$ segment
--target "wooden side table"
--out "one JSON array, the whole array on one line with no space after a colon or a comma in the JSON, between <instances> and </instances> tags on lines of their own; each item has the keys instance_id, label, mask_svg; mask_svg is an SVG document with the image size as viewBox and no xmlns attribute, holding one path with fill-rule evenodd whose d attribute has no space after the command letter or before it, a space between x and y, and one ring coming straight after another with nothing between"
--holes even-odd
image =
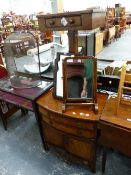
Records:
<instances>
[{"instance_id":1,"label":"wooden side table","mask_svg":"<svg viewBox=\"0 0 131 175\"><path fill-rule=\"evenodd\" d=\"M102 94L97 94L98 98L98 102L99 110L98 114L94 114L94 113L93 109L88 108L84 106L80 106L76 107L76 106L68 108L67 109L64 114L63 112L62 114L62 109L63 101L54 99L53 95L52 94L52 90L49 90L46 94L42 95L37 101L40 117L40 122L42 126L42 135L45 140L46 145L46 149L48 149L48 144L51 144L62 148L68 152L70 154L74 155L79 158L86 161L93 172L95 172L96 154L96 146L97 126L100 115L103 109L107 96L108 95Z\"/></svg>"},{"instance_id":2,"label":"wooden side table","mask_svg":"<svg viewBox=\"0 0 131 175\"><path fill-rule=\"evenodd\" d=\"M78 51L78 30L90 30L94 29L98 27L102 27L105 25L106 17L106 11L99 9L89 9L87 10L61 13L53 14L42 15L38 15L38 19L39 27L41 32L48 31L68 31L69 45L69 52L72 53L77 53Z\"/></svg>"},{"instance_id":3,"label":"wooden side table","mask_svg":"<svg viewBox=\"0 0 131 175\"><path fill-rule=\"evenodd\" d=\"M38 113L36 103L36 101L38 98L39 97L49 89L51 88L53 84L52 81L48 80L41 80L41 84L39 86L30 88L13 88L11 85L9 77L4 77L6 78L0 79L0 100L1 100L8 103L12 104L18 107L32 111L36 114L35 115L38 125L41 136L42 134L41 125L40 125ZM5 128L6 130L7 126L7 120L9 115L0 113L2 116L2 120L4 120ZM43 145L45 145L44 139L42 136ZM16 110L17 108L13 109Z\"/></svg>"},{"instance_id":4,"label":"wooden side table","mask_svg":"<svg viewBox=\"0 0 131 175\"><path fill-rule=\"evenodd\" d=\"M100 124L101 134L99 140L100 144L103 145L104 148L102 162L102 171L104 174L105 170L106 158L107 154L107 150L108 148L112 148L115 149L128 156L131 157L131 108L126 105L120 105L119 110L117 115L115 115L116 98L112 98L112 96L107 102L100 118Z\"/></svg>"}]
</instances>

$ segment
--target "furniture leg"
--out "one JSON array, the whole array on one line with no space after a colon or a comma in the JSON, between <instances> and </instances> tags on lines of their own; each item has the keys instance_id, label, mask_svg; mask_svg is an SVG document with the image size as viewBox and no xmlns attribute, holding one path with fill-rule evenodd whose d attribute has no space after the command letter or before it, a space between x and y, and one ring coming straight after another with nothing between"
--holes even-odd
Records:
<instances>
[{"instance_id":1,"label":"furniture leg","mask_svg":"<svg viewBox=\"0 0 131 175\"><path fill-rule=\"evenodd\" d=\"M26 115L28 112L28 110L26 109L21 109L22 115Z\"/></svg>"},{"instance_id":2,"label":"furniture leg","mask_svg":"<svg viewBox=\"0 0 131 175\"><path fill-rule=\"evenodd\" d=\"M7 130L7 122L3 115L2 106L2 104L3 106L2 101L0 101L0 116L2 120L3 125L5 130Z\"/></svg>"},{"instance_id":3,"label":"furniture leg","mask_svg":"<svg viewBox=\"0 0 131 175\"><path fill-rule=\"evenodd\" d=\"M102 174L104 174L105 173L105 169L107 156L107 148L105 146L103 149L102 162Z\"/></svg>"},{"instance_id":4,"label":"furniture leg","mask_svg":"<svg viewBox=\"0 0 131 175\"><path fill-rule=\"evenodd\" d=\"M39 112L39 111L35 102L33 102L33 107L35 115L37 122L40 134L44 148L45 151L49 150L48 145L46 142L44 135L44 133L42 131L42 126L40 121Z\"/></svg>"},{"instance_id":5,"label":"furniture leg","mask_svg":"<svg viewBox=\"0 0 131 175\"><path fill-rule=\"evenodd\" d=\"M5 130L7 130L7 120L5 119L4 118L2 114L1 113L1 117L3 125Z\"/></svg>"}]
</instances>

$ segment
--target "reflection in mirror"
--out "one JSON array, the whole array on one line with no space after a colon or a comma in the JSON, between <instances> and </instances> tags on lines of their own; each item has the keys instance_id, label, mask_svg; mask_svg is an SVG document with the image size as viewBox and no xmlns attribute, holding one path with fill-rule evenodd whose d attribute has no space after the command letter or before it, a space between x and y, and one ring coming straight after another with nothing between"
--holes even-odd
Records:
<instances>
[{"instance_id":1,"label":"reflection in mirror","mask_svg":"<svg viewBox=\"0 0 131 175\"><path fill-rule=\"evenodd\" d=\"M77 62L71 63L69 59L67 62L68 62L67 65L66 70L67 68L67 92L67 97L70 98L92 98L93 92L93 73L93 60L91 59L87 59L83 61L82 58L81 60L77 60ZM73 87L75 88L72 88Z\"/></svg>"},{"instance_id":2,"label":"reflection in mirror","mask_svg":"<svg viewBox=\"0 0 131 175\"><path fill-rule=\"evenodd\" d=\"M64 84L64 93L65 103L71 102L76 103L76 102L88 104L93 104L95 108L96 100L96 59L93 57L83 57L79 56L77 57L66 57L64 60L63 64L64 70L63 68Z\"/></svg>"},{"instance_id":3,"label":"reflection in mirror","mask_svg":"<svg viewBox=\"0 0 131 175\"><path fill-rule=\"evenodd\" d=\"M57 98L63 98L63 68L62 63L63 65L63 60L67 57L72 55L73 57L73 55L69 53L57 52L57 56L55 60L55 64L54 77L54 96Z\"/></svg>"}]
</instances>

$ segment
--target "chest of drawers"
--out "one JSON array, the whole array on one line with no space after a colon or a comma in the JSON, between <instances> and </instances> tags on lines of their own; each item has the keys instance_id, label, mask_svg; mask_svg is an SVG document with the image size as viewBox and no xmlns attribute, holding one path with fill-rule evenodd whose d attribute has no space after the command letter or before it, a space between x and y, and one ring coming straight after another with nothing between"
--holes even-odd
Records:
<instances>
[{"instance_id":1,"label":"chest of drawers","mask_svg":"<svg viewBox=\"0 0 131 175\"><path fill-rule=\"evenodd\" d=\"M104 96L100 94L98 95L100 100L98 100L99 110L98 114L94 114L93 110L88 109L84 106L85 107L80 106L69 109L64 113L62 113L62 101L54 99L52 95L52 91L50 90L45 94L38 99L37 103L40 116L41 127L42 125L43 136L47 145L49 144L57 146L64 149L66 151L71 155L73 155L87 162L92 171L95 171L96 153L96 145L97 129L97 125L99 120L99 116L102 110L107 96Z\"/></svg>"}]
</instances>

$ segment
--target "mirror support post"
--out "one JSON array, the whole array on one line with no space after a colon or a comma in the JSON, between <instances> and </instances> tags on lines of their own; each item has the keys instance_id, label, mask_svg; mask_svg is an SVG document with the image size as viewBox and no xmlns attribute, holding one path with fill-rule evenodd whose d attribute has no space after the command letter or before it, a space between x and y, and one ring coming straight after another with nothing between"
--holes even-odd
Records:
<instances>
[{"instance_id":1,"label":"mirror support post","mask_svg":"<svg viewBox=\"0 0 131 175\"><path fill-rule=\"evenodd\" d=\"M69 53L78 53L78 30L68 30L68 34L69 44Z\"/></svg>"}]
</instances>

